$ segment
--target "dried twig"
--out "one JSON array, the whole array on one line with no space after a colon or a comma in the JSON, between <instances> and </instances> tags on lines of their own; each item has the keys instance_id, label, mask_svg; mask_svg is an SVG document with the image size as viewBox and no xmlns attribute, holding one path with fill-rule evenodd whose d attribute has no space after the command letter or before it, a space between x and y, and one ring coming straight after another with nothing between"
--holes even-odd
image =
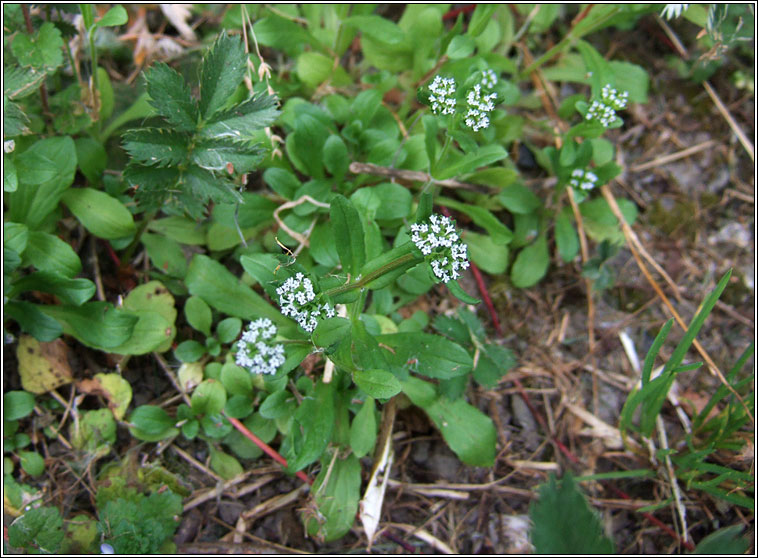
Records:
<instances>
[{"instance_id":1,"label":"dried twig","mask_svg":"<svg viewBox=\"0 0 758 558\"><path fill-rule=\"evenodd\" d=\"M677 152L659 157L647 162L631 166L629 170L633 172L638 172L667 164L674 161L688 157L694 154L712 147L718 143L714 140L708 140L704 142Z\"/></svg>"},{"instance_id":2,"label":"dried twig","mask_svg":"<svg viewBox=\"0 0 758 558\"><path fill-rule=\"evenodd\" d=\"M170 448L175 452L181 457L197 469L203 472L217 481L222 483L226 482L223 478L195 459L187 453L180 448L174 445Z\"/></svg>"}]
</instances>

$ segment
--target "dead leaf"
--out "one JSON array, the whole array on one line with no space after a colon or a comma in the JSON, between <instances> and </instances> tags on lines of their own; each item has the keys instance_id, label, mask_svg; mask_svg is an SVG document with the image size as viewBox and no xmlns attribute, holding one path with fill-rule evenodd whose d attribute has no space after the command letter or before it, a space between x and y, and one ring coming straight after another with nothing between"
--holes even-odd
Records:
<instances>
[{"instance_id":1,"label":"dead leaf","mask_svg":"<svg viewBox=\"0 0 758 558\"><path fill-rule=\"evenodd\" d=\"M191 12L192 4L159 4L160 8L163 13L184 40L195 42L196 36L194 31L187 22L192 14Z\"/></svg>"},{"instance_id":2,"label":"dead leaf","mask_svg":"<svg viewBox=\"0 0 758 558\"><path fill-rule=\"evenodd\" d=\"M110 408L117 420L123 420L124 416L132 397L132 390L130 384L119 375L115 373L105 374L96 374L93 379L85 379L78 382L77 387L78 390L89 395L98 395L103 397L108 400Z\"/></svg>"},{"instance_id":3,"label":"dead leaf","mask_svg":"<svg viewBox=\"0 0 758 558\"><path fill-rule=\"evenodd\" d=\"M60 338L50 342L40 342L28 335L21 335L17 351L17 356L19 363L19 372L23 389L34 394L40 394L45 393L72 381L72 372L68 362L68 348L64 341Z\"/></svg>"}]
</instances>

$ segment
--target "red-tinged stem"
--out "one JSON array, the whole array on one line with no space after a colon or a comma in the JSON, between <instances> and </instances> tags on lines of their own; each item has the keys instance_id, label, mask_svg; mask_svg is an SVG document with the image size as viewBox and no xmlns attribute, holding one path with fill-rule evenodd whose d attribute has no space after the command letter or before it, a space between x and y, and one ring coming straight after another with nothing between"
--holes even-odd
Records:
<instances>
[{"instance_id":1,"label":"red-tinged stem","mask_svg":"<svg viewBox=\"0 0 758 558\"><path fill-rule=\"evenodd\" d=\"M493 325L497 334L502 337L503 335L498 316L495 308L490 297L482 275L477 266L472 262L470 262L470 267L476 281L483 300L489 312L492 319Z\"/></svg>"},{"instance_id":2,"label":"red-tinged stem","mask_svg":"<svg viewBox=\"0 0 758 558\"><path fill-rule=\"evenodd\" d=\"M465 6L451 10L442 15L443 20L451 19L455 19L461 13L468 13L473 12L477 4L470 4Z\"/></svg>"},{"instance_id":3,"label":"red-tinged stem","mask_svg":"<svg viewBox=\"0 0 758 558\"><path fill-rule=\"evenodd\" d=\"M121 262L118 256L115 252L111 245L108 241L104 241L104 243L108 252L109 256L111 259L115 264L117 268L120 268L121 264Z\"/></svg>"},{"instance_id":4,"label":"red-tinged stem","mask_svg":"<svg viewBox=\"0 0 758 558\"><path fill-rule=\"evenodd\" d=\"M260 448L264 452L284 467L288 466L286 459L282 457L279 453L259 438L248 429L237 419L226 415L226 417L237 430ZM297 471L296 476L311 486L313 484L313 480L308 477L303 471Z\"/></svg>"}]
</instances>

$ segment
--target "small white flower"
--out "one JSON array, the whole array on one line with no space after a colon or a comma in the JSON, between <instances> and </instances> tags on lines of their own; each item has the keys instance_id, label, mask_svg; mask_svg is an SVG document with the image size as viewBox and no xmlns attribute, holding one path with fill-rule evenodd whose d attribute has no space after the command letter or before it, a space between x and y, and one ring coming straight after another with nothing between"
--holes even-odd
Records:
<instances>
[{"instance_id":1,"label":"small white flower","mask_svg":"<svg viewBox=\"0 0 758 558\"><path fill-rule=\"evenodd\" d=\"M615 122L617 119L616 111L626 108L628 101L628 92L625 91L620 93L608 83L601 89L601 100L593 100L588 110L585 117L588 121L594 120L598 121L606 128Z\"/></svg>"},{"instance_id":2,"label":"small white flower","mask_svg":"<svg viewBox=\"0 0 758 558\"><path fill-rule=\"evenodd\" d=\"M660 14L668 20L677 18L681 16L681 14L689 8L689 4L666 4Z\"/></svg>"},{"instance_id":3,"label":"small white flower","mask_svg":"<svg viewBox=\"0 0 758 558\"><path fill-rule=\"evenodd\" d=\"M289 316L296 320L301 327L310 333L315 329L323 312L326 317L334 317L334 310L329 303L320 304L314 291L312 281L301 273L297 273L294 277L288 278L276 291L279 296L279 302L282 314Z\"/></svg>"},{"instance_id":4,"label":"small white flower","mask_svg":"<svg viewBox=\"0 0 758 558\"><path fill-rule=\"evenodd\" d=\"M429 217L429 223L416 223L411 225L411 240L427 258L434 274L440 281L446 283L461 276L460 271L469 267L466 244L458 242L459 236L454 224L448 217L434 214Z\"/></svg>"},{"instance_id":5,"label":"small white flower","mask_svg":"<svg viewBox=\"0 0 758 558\"><path fill-rule=\"evenodd\" d=\"M284 346L280 344L273 344L273 339L276 335L277 330L273 323L267 318L261 318L251 322L236 345L237 350L235 361L238 366L248 369L252 374L275 374L278 369L285 361Z\"/></svg>"},{"instance_id":6,"label":"small white flower","mask_svg":"<svg viewBox=\"0 0 758 558\"><path fill-rule=\"evenodd\" d=\"M15 141L11 139L4 142L4 153L8 154L9 153L13 152L15 149Z\"/></svg>"},{"instance_id":7,"label":"small white flower","mask_svg":"<svg viewBox=\"0 0 758 558\"><path fill-rule=\"evenodd\" d=\"M481 84L476 84L473 89L468 92L467 97L468 110L465 120L465 124L476 132L489 126L490 121L488 115L494 108L494 101L497 97L496 92L482 97Z\"/></svg>"},{"instance_id":8,"label":"small white flower","mask_svg":"<svg viewBox=\"0 0 758 558\"><path fill-rule=\"evenodd\" d=\"M492 69L488 69L481 72L481 76L480 85L486 89L490 90L494 88L498 81L497 75L495 73Z\"/></svg>"},{"instance_id":9,"label":"small white flower","mask_svg":"<svg viewBox=\"0 0 758 558\"><path fill-rule=\"evenodd\" d=\"M575 188L587 191L592 190L596 185L598 181L598 178L596 174L590 171L583 169L574 169L571 174L571 178L569 181L569 185Z\"/></svg>"},{"instance_id":10,"label":"small white flower","mask_svg":"<svg viewBox=\"0 0 758 558\"><path fill-rule=\"evenodd\" d=\"M450 115L454 114L456 101L454 96L456 89L456 85L453 78L443 78L440 76L436 76L429 88L431 94L429 98L431 102L431 107L434 114Z\"/></svg>"}]
</instances>

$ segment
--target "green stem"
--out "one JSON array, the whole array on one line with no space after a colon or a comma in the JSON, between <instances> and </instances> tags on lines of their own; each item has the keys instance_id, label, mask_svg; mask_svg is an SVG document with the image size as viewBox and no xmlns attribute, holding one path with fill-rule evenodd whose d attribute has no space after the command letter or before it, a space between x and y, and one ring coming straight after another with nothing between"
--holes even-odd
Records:
<instances>
[{"instance_id":1,"label":"green stem","mask_svg":"<svg viewBox=\"0 0 758 558\"><path fill-rule=\"evenodd\" d=\"M80 9L84 22L85 28L87 31L90 50L92 70L92 79L93 87L92 94L93 108L97 108L97 113L95 117L96 126L99 138L101 128L101 124L99 116L100 112L99 108L100 98L99 80L97 73L97 49L95 45L95 37L96 29L94 25L94 16L92 10L92 6L88 4L80 4Z\"/></svg>"},{"instance_id":2,"label":"green stem","mask_svg":"<svg viewBox=\"0 0 758 558\"><path fill-rule=\"evenodd\" d=\"M362 288L383 275L407 264L417 258L414 254L409 252L373 271L368 273L356 281L330 289L324 293L328 296L334 296L357 289Z\"/></svg>"}]
</instances>

